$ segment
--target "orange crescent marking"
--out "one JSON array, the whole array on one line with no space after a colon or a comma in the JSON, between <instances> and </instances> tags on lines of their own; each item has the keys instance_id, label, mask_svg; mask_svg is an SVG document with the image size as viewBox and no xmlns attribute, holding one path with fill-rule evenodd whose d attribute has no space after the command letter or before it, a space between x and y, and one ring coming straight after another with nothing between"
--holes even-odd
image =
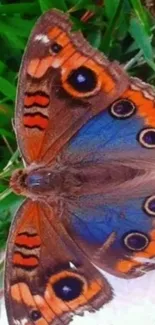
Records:
<instances>
[{"instance_id":1,"label":"orange crescent marking","mask_svg":"<svg viewBox=\"0 0 155 325\"><path fill-rule=\"evenodd\" d=\"M24 257L19 253L21 252L16 253L18 252L14 253L13 260L13 264L17 265L16 264L23 266L31 266L35 267L38 266L39 263L37 258L36 257L32 257L26 256L28 257Z\"/></svg>"},{"instance_id":2,"label":"orange crescent marking","mask_svg":"<svg viewBox=\"0 0 155 325\"><path fill-rule=\"evenodd\" d=\"M30 96L26 95L24 99L24 106L31 106L35 104L36 103L40 105L41 106L47 106L49 103L49 98L42 95L34 95Z\"/></svg>"},{"instance_id":3,"label":"orange crescent marking","mask_svg":"<svg viewBox=\"0 0 155 325\"><path fill-rule=\"evenodd\" d=\"M15 244L24 245L28 247L29 248L33 248L35 246L40 246L41 242L40 238L37 234L34 238L34 236L32 237L24 235L19 235L21 236L17 236L15 243Z\"/></svg>"},{"instance_id":4,"label":"orange crescent marking","mask_svg":"<svg viewBox=\"0 0 155 325\"><path fill-rule=\"evenodd\" d=\"M30 116L24 116L23 119L23 123L25 127L27 126L29 127L33 127L37 126L44 130L45 129L47 128L48 124L48 119L36 113L36 115Z\"/></svg>"}]
</instances>

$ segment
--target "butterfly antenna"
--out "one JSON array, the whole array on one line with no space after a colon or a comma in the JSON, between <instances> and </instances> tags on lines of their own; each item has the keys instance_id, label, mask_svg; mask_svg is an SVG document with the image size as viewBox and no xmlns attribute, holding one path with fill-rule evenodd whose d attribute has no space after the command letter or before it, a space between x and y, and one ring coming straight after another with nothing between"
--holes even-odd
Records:
<instances>
[{"instance_id":1,"label":"butterfly antenna","mask_svg":"<svg viewBox=\"0 0 155 325\"><path fill-rule=\"evenodd\" d=\"M81 21L85 23L89 21L87 20L90 20L95 14L96 13L90 10L87 10L81 18ZM103 4L103 0L96 0L94 1L97 6L101 7Z\"/></svg>"}]
</instances>

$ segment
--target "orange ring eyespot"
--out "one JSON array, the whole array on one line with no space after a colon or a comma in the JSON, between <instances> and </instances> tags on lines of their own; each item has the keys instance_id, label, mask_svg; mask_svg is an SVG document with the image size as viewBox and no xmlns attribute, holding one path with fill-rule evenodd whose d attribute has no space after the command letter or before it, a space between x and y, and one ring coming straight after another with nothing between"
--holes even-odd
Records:
<instances>
[{"instance_id":1,"label":"orange ring eyespot","mask_svg":"<svg viewBox=\"0 0 155 325\"><path fill-rule=\"evenodd\" d=\"M65 90L66 91L73 96L78 97L88 97L95 94L101 87L101 82L97 75L95 71L84 65L82 65L75 69L71 70L67 75L62 75L62 85Z\"/></svg>"},{"instance_id":2,"label":"orange ring eyespot","mask_svg":"<svg viewBox=\"0 0 155 325\"><path fill-rule=\"evenodd\" d=\"M68 74L67 82L76 90L83 93L88 92L90 92L94 90L95 87L96 89L96 84L97 82L95 73L90 69L84 66L82 66L78 68L71 71L69 75Z\"/></svg>"},{"instance_id":3,"label":"orange ring eyespot","mask_svg":"<svg viewBox=\"0 0 155 325\"><path fill-rule=\"evenodd\" d=\"M63 279L63 278L53 284L53 289L57 297L64 300L64 301L68 301L73 300L80 296L83 290L83 282L79 279L77 277L67 276L67 277Z\"/></svg>"},{"instance_id":4,"label":"orange ring eyespot","mask_svg":"<svg viewBox=\"0 0 155 325\"><path fill-rule=\"evenodd\" d=\"M71 272L67 271L64 271L59 273L52 276L51 277L47 285L47 290L49 289L53 292L55 296L63 301L70 302L68 301L76 300L82 293L86 292L87 288L87 283L84 277L83 276L76 273Z\"/></svg>"}]
</instances>

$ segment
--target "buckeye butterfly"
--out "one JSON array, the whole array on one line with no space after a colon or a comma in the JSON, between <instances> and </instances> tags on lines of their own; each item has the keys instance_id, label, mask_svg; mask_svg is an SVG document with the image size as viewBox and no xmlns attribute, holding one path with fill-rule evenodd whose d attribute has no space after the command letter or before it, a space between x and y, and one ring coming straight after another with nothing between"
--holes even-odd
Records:
<instances>
[{"instance_id":1,"label":"buckeye butterfly","mask_svg":"<svg viewBox=\"0 0 155 325\"><path fill-rule=\"evenodd\" d=\"M142 276L148 271L154 269L155 245L155 187L154 183L155 113L155 91L151 86L138 79L129 77L120 65L116 62L111 63L107 58L89 45L80 32L72 32L72 26L67 15L53 9L41 17L34 28L24 55L20 73L15 118L15 129L19 148L25 165L25 169L15 171L11 178L10 184L15 193L28 197L18 211L12 225L9 237L6 259L5 284L6 306L9 324L40 325L67 324L72 320L74 315L82 315L85 310L91 312L97 310L115 298L115 292L107 279L98 271L98 267L117 277L128 279Z\"/></svg>"}]
</instances>

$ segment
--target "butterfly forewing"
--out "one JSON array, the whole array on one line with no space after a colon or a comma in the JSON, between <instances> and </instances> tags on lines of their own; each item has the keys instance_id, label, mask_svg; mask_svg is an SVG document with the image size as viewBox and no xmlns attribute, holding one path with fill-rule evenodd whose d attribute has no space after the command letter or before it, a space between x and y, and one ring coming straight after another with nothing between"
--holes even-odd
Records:
<instances>
[{"instance_id":1,"label":"butterfly forewing","mask_svg":"<svg viewBox=\"0 0 155 325\"><path fill-rule=\"evenodd\" d=\"M18 91L16 110L15 127L17 135L17 141L24 159L28 164L34 161L48 163L52 161L63 146L76 132L83 125L93 116L105 108L127 88L128 78L126 74L117 63L110 63L107 58L91 47L84 39L81 33L71 31L72 25L69 21L67 16L55 10L46 13L41 17L33 31L26 49L20 73Z\"/></svg>"}]
</instances>

